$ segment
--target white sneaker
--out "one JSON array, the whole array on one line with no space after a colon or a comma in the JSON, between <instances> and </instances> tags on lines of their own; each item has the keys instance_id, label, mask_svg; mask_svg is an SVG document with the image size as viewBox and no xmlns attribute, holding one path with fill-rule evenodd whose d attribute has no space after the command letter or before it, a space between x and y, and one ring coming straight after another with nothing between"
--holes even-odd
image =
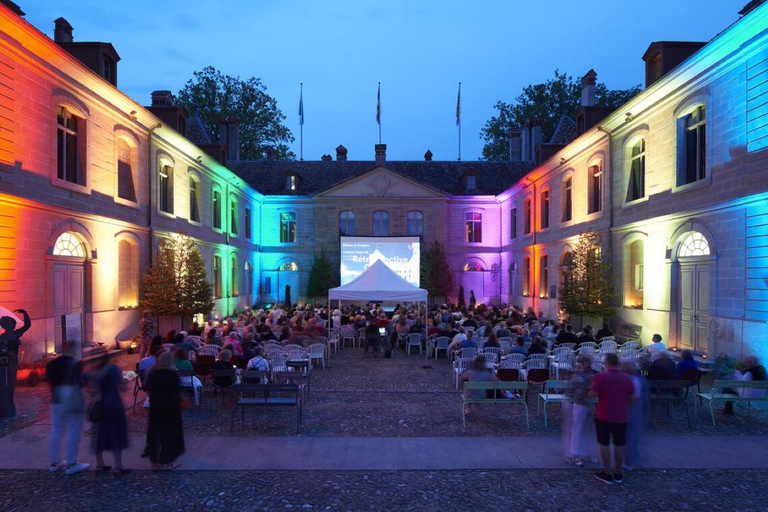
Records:
<instances>
[{"instance_id":1,"label":"white sneaker","mask_svg":"<svg viewBox=\"0 0 768 512\"><path fill-rule=\"evenodd\" d=\"M52 462L48 469L50 473L54 473L60 470L61 470L65 469L66 465L67 464Z\"/></svg>"},{"instance_id":2,"label":"white sneaker","mask_svg":"<svg viewBox=\"0 0 768 512\"><path fill-rule=\"evenodd\" d=\"M90 466L90 464L84 463L75 463L67 465L66 470L66 474L69 475L75 474L87 470Z\"/></svg>"}]
</instances>

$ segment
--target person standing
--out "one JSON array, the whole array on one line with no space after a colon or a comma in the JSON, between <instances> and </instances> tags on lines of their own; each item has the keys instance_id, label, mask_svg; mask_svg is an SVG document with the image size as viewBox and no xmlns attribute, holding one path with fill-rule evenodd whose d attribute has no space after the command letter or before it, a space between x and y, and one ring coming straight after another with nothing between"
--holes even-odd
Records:
<instances>
[{"instance_id":1,"label":"person standing","mask_svg":"<svg viewBox=\"0 0 768 512\"><path fill-rule=\"evenodd\" d=\"M18 309L15 311L23 315L24 325L20 328L16 330L16 320L10 316L5 316L0 318L0 326L4 331L0 336L0 349L7 349L8 363L0 366L0 419L13 419L16 415L14 396L18 363L18 353L21 342L20 338L31 326L31 321L27 312L23 309Z\"/></svg>"},{"instance_id":2,"label":"person standing","mask_svg":"<svg viewBox=\"0 0 768 512\"><path fill-rule=\"evenodd\" d=\"M598 401L595 413L595 423L598 445L599 443L603 470L594 474L597 479L609 485L616 483L623 483L623 476L621 472L626 441L626 433L628 421L628 410L629 404L635 401L635 389L631 378L619 370L620 360L614 352L605 355L605 371L594 376L588 397L593 398L597 397ZM614 446L614 468L611 472L611 438Z\"/></svg>"},{"instance_id":3,"label":"person standing","mask_svg":"<svg viewBox=\"0 0 768 512\"><path fill-rule=\"evenodd\" d=\"M90 419L96 423L95 435L91 438L97 461L96 472L101 473L108 471L113 468L106 465L103 458L103 451L111 451L114 458L114 470L116 475L120 476L128 472L122 465L122 451L128 447L127 423L125 413L125 409L120 393L126 389L126 385L119 368L115 364L110 364L106 353L100 360L97 376L98 392L98 400L93 404Z\"/></svg>"},{"instance_id":4,"label":"person standing","mask_svg":"<svg viewBox=\"0 0 768 512\"><path fill-rule=\"evenodd\" d=\"M622 366L624 373L631 377L633 383L635 399L629 406L628 417L628 425L626 435L626 441L625 458L623 462L623 468L629 471L640 466L643 461L642 453L645 428L645 420L647 408L649 407L649 396L645 380L639 373L635 364L631 362L627 361Z\"/></svg>"},{"instance_id":5,"label":"person standing","mask_svg":"<svg viewBox=\"0 0 768 512\"><path fill-rule=\"evenodd\" d=\"M180 464L175 461L185 450L180 399L180 388L178 376L174 366L174 355L169 352L163 352L158 358L157 363L150 373L147 384L150 400L149 422L147 433L147 452L154 469L174 469Z\"/></svg>"},{"instance_id":6,"label":"person standing","mask_svg":"<svg viewBox=\"0 0 768 512\"><path fill-rule=\"evenodd\" d=\"M54 472L64 469L67 475L74 474L88 469L90 465L86 463L78 463L77 458L85 417L85 395L83 391L82 363L75 359L77 343L72 342L65 342L63 348L63 354L46 365L46 375L52 391L50 411L52 423L50 446L50 461L49 472ZM66 466L60 461L60 441L66 435L67 439L67 455Z\"/></svg>"},{"instance_id":7,"label":"person standing","mask_svg":"<svg viewBox=\"0 0 768 512\"><path fill-rule=\"evenodd\" d=\"M150 310L145 310L139 324L141 340L141 344L140 359L142 359L148 354L151 341L154 335L154 322L152 318Z\"/></svg>"},{"instance_id":8,"label":"person standing","mask_svg":"<svg viewBox=\"0 0 768 512\"><path fill-rule=\"evenodd\" d=\"M586 429L589 410L587 399L593 378L592 366L592 357L586 354L581 354L577 360L577 365L570 379L574 383L572 392L573 402L571 409L571 421L569 435L564 436L566 440L566 461L578 467L583 467L589 458L588 448L583 435Z\"/></svg>"},{"instance_id":9,"label":"person standing","mask_svg":"<svg viewBox=\"0 0 768 512\"><path fill-rule=\"evenodd\" d=\"M476 306L476 299L474 293L475 292L471 290L470 292L469 305L470 310L474 310Z\"/></svg>"}]
</instances>

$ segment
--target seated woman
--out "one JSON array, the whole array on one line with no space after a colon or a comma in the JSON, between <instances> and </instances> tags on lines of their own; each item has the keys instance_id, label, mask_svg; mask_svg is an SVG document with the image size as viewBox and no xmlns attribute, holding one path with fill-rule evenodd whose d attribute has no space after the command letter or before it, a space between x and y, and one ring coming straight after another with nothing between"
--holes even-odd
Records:
<instances>
[{"instance_id":1,"label":"seated woman","mask_svg":"<svg viewBox=\"0 0 768 512\"><path fill-rule=\"evenodd\" d=\"M657 359L650 364L647 376L648 380L674 380L676 370L674 362L670 358L669 353L665 351L661 351L658 355Z\"/></svg>"},{"instance_id":2,"label":"seated woman","mask_svg":"<svg viewBox=\"0 0 768 512\"><path fill-rule=\"evenodd\" d=\"M197 376L192 375L191 377L188 376L180 377L179 381L180 387L189 387L193 388L195 405L199 405L201 392L202 392L202 383ZM177 370L186 370L194 372L194 370L191 362L188 358L188 351L184 349L177 349L174 353L174 365Z\"/></svg>"},{"instance_id":3,"label":"seated woman","mask_svg":"<svg viewBox=\"0 0 768 512\"><path fill-rule=\"evenodd\" d=\"M484 348L497 348L501 347L499 345L497 336L495 332L491 332L485 344L484 343Z\"/></svg>"},{"instance_id":4,"label":"seated woman","mask_svg":"<svg viewBox=\"0 0 768 512\"><path fill-rule=\"evenodd\" d=\"M684 372L691 370L698 370L698 365L697 361L693 357L693 353L690 349L686 349L681 351L681 361L676 365L675 379L682 380Z\"/></svg>"},{"instance_id":5,"label":"seated woman","mask_svg":"<svg viewBox=\"0 0 768 512\"><path fill-rule=\"evenodd\" d=\"M231 363L232 357L232 352L229 350L222 350L219 355L219 359L214 363L214 370L235 370L235 366ZM216 386L228 387L239 383L239 377L235 371L231 378L223 377L214 377L213 381Z\"/></svg>"},{"instance_id":6,"label":"seated woman","mask_svg":"<svg viewBox=\"0 0 768 512\"><path fill-rule=\"evenodd\" d=\"M491 381L495 380L494 376L485 364L485 359L483 355L477 355L468 369L462 373L459 379L460 384L467 382L474 382ZM475 400L484 398L487 396L492 398L492 391L486 393L482 390L471 390L466 392L465 398ZM470 414L470 408L468 404L465 408L465 414Z\"/></svg>"},{"instance_id":7,"label":"seated woman","mask_svg":"<svg viewBox=\"0 0 768 512\"><path fill-rule=\"evenodd\" d=\"M740 381L766 381L766 371L764 367L760 365L756 356L751 355L745 357L742 363L743 370L735 369L733 379ZM759 398L764 396L766 391L764 389L752 388L739 388L734 390L723 390L726 392L733 392L742 397L751 398ZM724 411L724 414L733 415L733 402L726 402Z\"/></svg>"},{"instance_id":8,"label":"seated woman","mask_svg":"<svg viewBox=\"0 0 768 512\"><path fill-rule=\"evenodd\" d=\"M279 340L277 341L281 342L290 341L291 337L291 334L290 327L286 325L284 325L281 330L281 334Z\"/></svg>"},{"instance_id":9,"label":"seated woman","mask_svg":"<svg viewBox=\"0 0 768 512\"><path fill-rule=\"evenodd\" d=\"M541 336L537 336L532 343L531 347L528 350L528 355L537 354L545 354L548 352L544 346L544 342Z\"/></svg>"}]
</instances>

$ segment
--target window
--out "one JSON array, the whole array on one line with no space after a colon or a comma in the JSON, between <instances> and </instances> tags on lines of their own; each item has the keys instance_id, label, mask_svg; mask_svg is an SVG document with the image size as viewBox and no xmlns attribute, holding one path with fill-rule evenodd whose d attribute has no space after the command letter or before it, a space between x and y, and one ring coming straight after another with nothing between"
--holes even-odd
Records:
<instances>
[{"instance_id":1,"label":"window","mask_svg":"<svg viewBox=\"0 0 768 512\"><path fill-rule=\"evenodd\" d=\"M79 138L80 132L84 127L84 120L70 112L64 107L58 107L57 112L57 175L59 179L72 183L81 185L85 185L85 178L80 157Z\"/></svg>"},{"instance_id":2,"label":"window","mask_svg":"<svg viewBox=\"0 0 768 512\"><path fill-rule=\"evenodd\" d=\"M279 272L280 271L298 272L299 268L296 262L292 261L285 261L285 262L281 264L278 268Z\"/></svg>"},{"instance_id":3,"label":"window","mask_svg":"<svg viewBox=\"0 0 768 512\"><path fill-rule=\"evenodd\" d=\"M251 239L251 226L252 222L251 217L251 209L249 208L245 208L244 214L245 218L244 220L245 228L245 235L246 239Z\"/></svg>"},{"instance_id":4,"label":"window","mask_svg":"<svg viewBox=\"0 0 768 512\"><path fill-rule=\"evenodd\" d=\"M231 296L236 297L240 295L239 290L238 274L239 270L237 257L233 255L231 258L230 274L231 286Z\"/></svg>"},{"instance_id":5,"label":"window","mask_svg":"<svg viewBox=\"0 0 768 512\"><path fill-rule=\"evenodd\" d=\"M213 228L218 230L222 230L221 192L217 190L214 190L212 196L212 208Z\"/></svg>"},{"instance_id":6,"label":"window","mask_svg":"<svg viewBox=\"0 0 768 512\"><path fill-rule=\"evenodd\" d=\"M510 214L510 239L517 239L517 208L512 208Z\"/></svg>"},{"instance_id":7,"label":"window","mask_svg":"<svg viewBox=\"0 0 768 512\"><path fill-rule=\"evenodd\" d=\"M107 57L108 56L103 56L103 78L109 82L115 84L113 75L114 71L114 64L111 58Z\"/></svg>"},{"instance_id":8,"label":"window","mask_svg":"<svg viewBox=\"0 0 768 512\"><path fill-rule=\"evenodd\" d=\"M466 178L466 186L467 190L476 190L477 188L477 179L476 175L472 174L468 174Z\"/></svg>"},{"instance_id":9,"label":"window","mask_svg":"<svg viewBox=\"0 0 768 512\"><path fill-rule=\"evenodd\" d=\"M550 194L549 190L545 190L541 192L540 217L540 223L541 229L545 229L549 228L550 218Z\"/></svg>"},{"instance_id":10,"label":"window","mask_svg":"<svg viewBox=\"0 0 768 512\"><path fill-rule=\"evenodd\" d=\"M679 172L678 181L678 185L683 185L695 182L706 178L706 139L705 110L704 106L698 106L692 112L681 119L683 132L681 157L682 157L682 164Z\"/></svg>"},{"instance_id":11,"label":"window","mask_svg":"<svg viewBox=\"0 0 768 512\"><path fill-rule=\"evenodd\" d=\"M541 255L539 261L539 298L549 298L549 287L548 264L548 255Z\"/></svg>"},{"instance_id":12,"label":"window","mask_svg":"<svg viewBox=\"0 0 768 512\"><path fill-rule=\"evenodd\" d=\"M200 196L199 192L200 188L199 183L196 178L190 176L189 181L189 190L190 212L189 220L195 222L200 223Z\"/></svg>"},{"instance_id":13,"label":"window","mask_svg":"<svg viewBox=\"0 0 768 512\"><path fill-rule=\"evenodd\" d=\"M421 236L423 233L423 213L420 211L409 211L407 214L407 236Z\"/></svg>"},{"instance_id":14,"label":"window","mask_svg":"<svg viewBox=\"0 0 768 512\"><path fill-rule=\"evenodd\" d=\"M588 173L589 182L588 195L588 213L591 214L601 211L601 177L602 171L599 165L589 166Z\"/></svg>"},{"instance_id":15,"label":"window","mask_svg":"<svg viewBox=\"0 0 768 512\"><path fill-rule=\"evenodd\" d=\"M86 250L84 244L72 233L66 232L59 236L54 245L53 252L53 256L63 256L85 258L86 256Z\"/></svg>"},{"instance_id":16,"label":"window","mask_svg":"<svg viewBox=\"0 0 768 512\"><path fill-rule=\"evenodd\" d=\"M373 215L373 236L389 236L389 216L388 212L384 211L376 211Z\"/></svg>"},{"instance_id":17,"label":"window","mask_svg":"<svg viewBox=\"0 0 768 512\"><path fill-rule=\"evenodd\" d=\"M214 298L222 298L222 278L221 257L216 254L213 258L214 289Z\"/></svg>"},{"instance_id":18,"label":"window","mask_svg":"<svg viewBox=\"0 0 768 512\"><path fill-rule=\"evenodd\" d=\"M644 242L641 240L636 240L626 247L628 266L625 279L625 292L624 303L625 307L631 307L640 308L643 304L644 276Z\"/></svg>"},{"instance_id":19,"label":"window","mask_svg":"<svg viewBox=\"0 0 768 512\"><path fill-rule=\"evenodd\" d=\"M295 191L296 189L296 175L292 174L290 174L286 176L285 190L290 191Z\"/></svg>"},{"instance_id":20,"label":"window","mask_svg":"<svg viewBox=\"0 0 768 512\"><path fill-rule=\"evenodd\" d=\"M532 230L532 202L530 198L525 200L524 207L524 232L526 235L531 234Z\"/></svg>"},{"instance_id":21,"label":"window","mask_svg":"<svg viewBox=\"0 0 768 512\"><path fill-rule=\"evenodd\" d=\"M139 279L138 266L138 251L136 245L124 240L119 242L118 247L118 304L119 308L133 308L138 306L138 283Z\"/></svg>"},{"instance_id":22,"label":"window","mask_svg":"<svg viewBox=\"0 0 768 512\"><path fill-rule=\"evenodd\" d=\"M340 235L345 236L355 236L355 215L353 211L341 211L339 215L339 229Z\"/></svg>"},{"instance_id":23,"label":"window","mask_svg":"<svg viewBox=\"0 0 768 512\"><path fill-rule=\"evenodd\" d=\"M626 202L633 201L644 197L645 159L645 139L643 138L634 143L631 148L629 181L627 191Z\"/></svg>"},{"instance_id":24,"label":"window","mask_svg":"<svg viewBox=\"0 0 768 512\"><path fill-rule=\"evenodd\" d=\"M126 141L122 139L118 139L117 148L118 166L117 170L118 184L118 197L124 199L134 202L137 200L135 191L132 168L132 164L131 160L132 154L131 148Z\"/></svg>"},{"instance_id":25,"label":"window","mask_svg":"<svg viewBox=\"0 0 768 512\"><path fill-rule=\"evenodd\" d=\"M161 212L173 214L173 167L166 165L162 165L159 174L159 208Z\"/></svg>"},{"instance_id":26,"label":"window","mask_svg":"<svg viewBox=\"0 0 768 512\"><path fill-rule=\"evenodd\" d=\"M280 243L296 243L296 212L280 212Z\"/></svg>"},{"instance_id":27,"label":"window","mask_svg":"<svg viewBox=\"0 0 768 512\"><path fill-rule=\"evenodd\" d=\"M238 233L238 206L237 201L234 197L230 197L230 233L236 236Z\"/></svg>"},{"instance_id":28,"label":"window","mask_svg":"<svg viewBox=\"0 0 768 512\"><path fill-rule=\"evenodd\" d=\"M466 243L482 243L482 214L478 212L467 212L465 216L466 234Z\"/></svg>"},{"instance_id":29,"label":"window","mask_svg":"<svg viewBox=\"0 0 768 512\"><path fill-rule=\"evenodd\" d=\"M700 232L690 232L682 241L680 246L679 257L686 257L705 256L710 255L710 248L708 242Z\"/></svg>"},{"instance_id":30,"label":"window","mask_svg":"<svg viewBox=\"0 0 768 512\"><path fill-rule=\"evenodd\" d=\"M466 262L462 269L465 272L483 272L484 268L480 262L476 260L471 260Z\"/></svg>"},{"instance_id":31,"label":"window","mask_svg":"<svg viewBox=\"0 0 768 512\"><path fill-rule=\"evenodd\" d=\"M572 188L573 182L571 177L567 177L563 182L563 203L562 222L568 222L572 220L573 200L573 192Z\"/></svg>"},{"instance_id":32,"label":"window","mask_svg":"<svg viewBox=\"0 0 768 512\"><path fill-rule=\"evenodd\" d=\"M523 296L530 297L531 285L531 259L529 255L524 258L523 271L523 281L522 285L523 291Z\"/></svg>"}]
</instances>

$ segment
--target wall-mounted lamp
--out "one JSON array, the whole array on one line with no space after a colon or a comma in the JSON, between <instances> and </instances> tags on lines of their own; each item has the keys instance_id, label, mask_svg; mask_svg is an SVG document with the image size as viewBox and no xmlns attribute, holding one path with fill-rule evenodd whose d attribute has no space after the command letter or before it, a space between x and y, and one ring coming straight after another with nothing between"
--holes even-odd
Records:
<instances>
[{"instance_id":1,"label":"wall-mounted lamp","mask_svg":"<svg viewBox=\"0 0 768 512\"><path fill-rule=\"evenodd\" d=\"M137 120L137 112L136 110L132 110L129 115L132 120L135 121Z\"/></svg>"},{"instance_id":2,"label":"wall-mounted lamp","mask_svg":"<svg viewBox=\"0 0 768 512\"><path fill-rule=\"evenodd\" d=\"M567 161L567 159L563 157L561 157L560 161L560 165L562 165L566 163Z\"/></svg>"},{"instance_id":3,"label":"wall-mounted lamp","mask_svg":"<svg viewBox=\"0 0 768 512\"><path fill-rule=\"evenodd\" d=\"M198 163L202 163L202 155L199 155L196 160L197 160Z\"/></svg>"},{"instance_id":4,"label":"wall-mounted lamp","mask_svg":"<svg viewBox=\"0 0 768 512\"><path fill-rule=\"evenodd\" d=\"M625 117L625 122L629 122L632 118L632 114L631 112L627 112L625 113L626 119Z\"/></svg>"}]
</instances>

